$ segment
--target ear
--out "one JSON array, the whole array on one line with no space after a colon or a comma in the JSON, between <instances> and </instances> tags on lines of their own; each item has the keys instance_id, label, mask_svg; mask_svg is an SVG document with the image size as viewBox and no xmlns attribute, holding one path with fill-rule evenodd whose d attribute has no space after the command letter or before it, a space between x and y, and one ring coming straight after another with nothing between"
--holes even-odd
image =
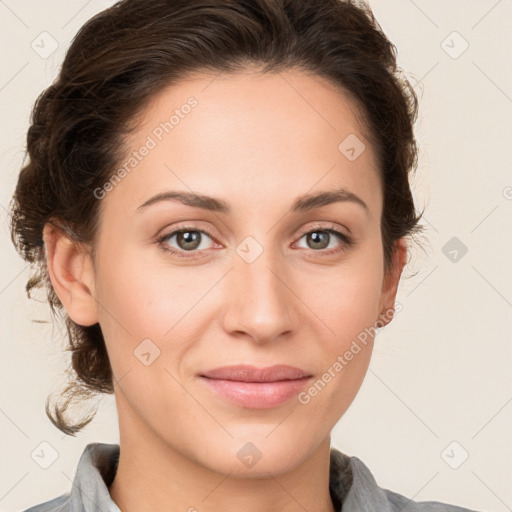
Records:
<instances>
[{"instance_id":1,"label":"ear","mask_svg":"<svg viewBox=\"0 0 512 512\"><path fill-rule=\"evenodd\" d=\"M91 258L89 254L82 245L75 241L60 228L48 221L43 230L43 239L45 247L46 261L50 280L55 291L70 318L78 325L89 326L98 322L97 303L95 299L94 280L94 271Z\"/></svg>"},{"instance_id":2,"label":"ear","mask_svg":"<svg viewBox=\"0 0 512 512\"><path fill-rule=\"evenodd\" d=\"M404 238L401 238L395 242L393 249L392 264L387 274L384 278L381 292L380 311L378 322L379 327L383 327L391 322L395 312L395 303L398 286L402 272L406 262L407 254L407 245Z\"/></svg>"}]
</instances>

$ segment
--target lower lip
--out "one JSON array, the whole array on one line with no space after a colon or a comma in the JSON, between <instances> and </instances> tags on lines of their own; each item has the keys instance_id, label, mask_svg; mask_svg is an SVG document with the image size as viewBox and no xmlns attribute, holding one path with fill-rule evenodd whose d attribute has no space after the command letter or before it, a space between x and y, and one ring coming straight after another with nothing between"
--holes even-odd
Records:
<instances>
[{"instance_id":1,"label":"lower lip","mask_svg":"<svg viewBox=\"0 0 512 512\"><path fill-rule=\"evenodd\" d=\"M310 377L300 379L271 382L248 382L234 381L201 377L201 380L207 384L213 391L228 401L241 407L260 409L264 409L276 407L289 401L301 391L309 381Z\"/></svg>"}]
</instances>

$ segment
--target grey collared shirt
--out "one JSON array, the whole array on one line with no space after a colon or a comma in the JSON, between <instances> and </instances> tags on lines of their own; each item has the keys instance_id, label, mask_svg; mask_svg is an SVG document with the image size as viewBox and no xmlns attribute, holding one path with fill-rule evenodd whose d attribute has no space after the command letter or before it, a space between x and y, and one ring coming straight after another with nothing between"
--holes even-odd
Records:
<instances>
[{"instance_id":1,"label":"grey collared shirt","mask_svg":"<svg viewBox=\"0 0 512 512\"><path fill-rule=\"evenodd\" d=\"M472 510L439 502L430 501L416 502L389 490L380 488L367 466L355 456L349 456L331 447L330 478L330 493L337 512L477 512ZM110 496L108 489L114 478L119 458L120 449L118 444L92 443L86 446L78 464L71 491L47 502L29 508L24 512L121 512Z\"/></svg>"}]
</instances>

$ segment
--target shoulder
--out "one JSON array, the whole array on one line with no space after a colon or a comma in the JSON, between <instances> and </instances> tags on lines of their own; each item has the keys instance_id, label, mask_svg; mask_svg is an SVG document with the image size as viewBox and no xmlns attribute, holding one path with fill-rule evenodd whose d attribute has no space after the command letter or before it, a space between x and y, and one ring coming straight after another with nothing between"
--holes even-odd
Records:
<instances>
[{"instance_id":1,"label":"shoulder","mask_svg":"<svg viewBox=\"0 0 512 512\"><path fill-rule=\"evenodd\" d=\"M473 510L437 501L413 501L413 500L393 491L379 487L369 469L359 458L352 456L350 459L350 464L354 474L355 490L360 496L363 502L370 504L374 501L382 506L379 510L394 512L477 512Z\"/></svg>"},{"instance_id":2,"label":"shoulder","mask_svg":"<svg viewBox=\"0 0 512 512\"><path fill-rule=\"evenodd\" d=\"M358 457L346 455L335 448L331 448L330 486L336 508L340 512L368 512L372 511L387 512L477 512L469 509L436 501L427 501L417 502L393 491L379 487L369 468Z\"/></svg>"},{"instance_id":3,"label":"shoulder","mask_svg":"<svg viewBox=\"0 0 512 512\"><path fill-rule=\"evenodd\" d=\"M70 495L71 494L67 493L45 502L38 504L27 509L22 512L67 512L72 510L70 499Z\"/></svg>"},{"instance_id":4,"label":"shoulder","mask_svg":"<svg viewBox=\"0 0 512 512\"><path fill-rule=\"evenodd\" d=\"M464 508L458 506L436 501L426 501L416 502L404 496L389 490L383 490L387 495L392 511L409 512L476 512L475 510Z\"/></svg>"},{"instance_id":5,"label":"shoulder","mask_svg":"<svg viewBox=\"0 0 512 512\"><path fill-rule=\"evenodd\" d=\"M118 444L90 443L84 449L78 463L70 492L61 495L46 502L31 507L22 512L77 512L85 510L97 510L115 512L121 512L112 500L107 487L112 481L116 471L120 448ZM91 501L93 506L88 505Z\"/></svg>"}]
</instances>

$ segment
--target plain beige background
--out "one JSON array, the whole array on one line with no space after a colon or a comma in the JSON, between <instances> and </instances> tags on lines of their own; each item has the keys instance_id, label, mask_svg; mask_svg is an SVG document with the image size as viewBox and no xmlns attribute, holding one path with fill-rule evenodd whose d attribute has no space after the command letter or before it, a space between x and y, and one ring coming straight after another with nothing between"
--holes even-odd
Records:
<instances>
[{"instance_id":1,"label":"plain beige background","mask_svg":"<svg viewBox=\"0 0 512 512\"><path fill-rule=\"evenodd\" d=\"M371 365L360 393L333 432L332 445L363 460L373 472L379 485L418 500L439 500L478 510L506 511L512 509L512 427L512 272L512 172L512 75L510 71L512 0L388 0L372 0L370 4L385 32L398 47L400 65L405 69L420 98L420 117L415 130L422 152L413 191L419 208L426 204L425 222L428 241L423 242L425 252L416 246L398 297L403 308L390 325L379 332ZM56 1L0 0L1 59L0 98L2 112L0 212L2 261L0 279L1 320L0 481L0 511L20 510L68 491L80 455L87 442L118 442L114 398L103 397L96 420L76 438L65 436L50 423L44 412L45 397L60 386L67 361L63 349L63 329L52 325L48 305L27 299L24 289L30 271L9 242L8 206L24 154L24 142L30 110L38 94L53 81L70 40L86 20L112 3L104 0ZM45 451L46 462L30 456Z\"/></svg>"}]
</instances>

